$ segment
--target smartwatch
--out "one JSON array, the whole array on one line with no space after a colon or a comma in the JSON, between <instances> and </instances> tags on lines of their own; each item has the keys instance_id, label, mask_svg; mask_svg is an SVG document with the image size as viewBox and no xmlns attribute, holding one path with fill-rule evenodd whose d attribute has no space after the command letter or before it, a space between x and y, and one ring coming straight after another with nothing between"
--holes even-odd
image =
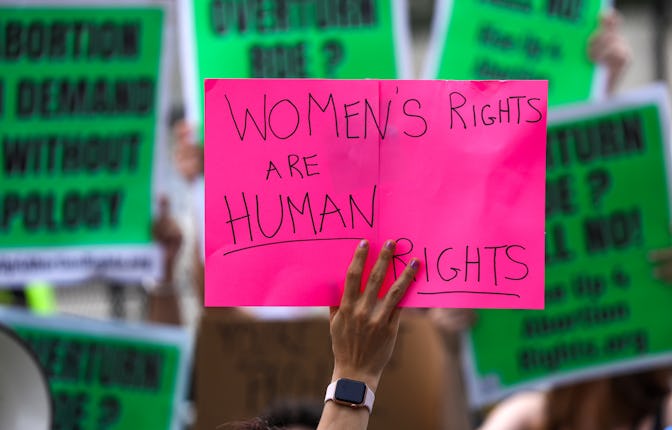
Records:
<instances>
[{"instance_id":1,"label":"smartwatch","mask_svg":"<svg viewBox=\"0 0 672 430\"><path fill-rule=\"evenodd\" d=\"M341 378L329 384L326 391L325 399L325 403L330 400L338 404L349 406L355 408L366 407L371 414L375 397L373 391L363 382L345 378Z\"/></svg>"}]
</instances>

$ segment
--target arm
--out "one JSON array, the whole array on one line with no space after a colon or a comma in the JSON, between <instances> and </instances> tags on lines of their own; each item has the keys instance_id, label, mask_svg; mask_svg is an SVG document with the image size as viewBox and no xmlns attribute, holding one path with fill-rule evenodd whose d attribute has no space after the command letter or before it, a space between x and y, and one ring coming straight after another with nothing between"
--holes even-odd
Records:
<instances>
[{"instance_id":1,"label":"arm","mask_svg":"<svg viewBox=\"0 0 672 430\"><path fill-rule=\"evenodd\" d=\"M613 11L602 17L600 26L593 36L589 40L588 52L590 58L593 62L601 64L605 66L608 74L607 79L607 94L613 93L619 80L623 73L627 64L631 61L632 53L629 45L621 33L621 17L617 12Z\"/></svg>"},{"instance_id":2,"label":"arm","mask_svg":"<svg viewBox=\"0 0 672 430\"><path fill-rule=\"evenodd\" d=\"M650 262L654 264L653 277L668 284L672 284L672 248L665 248L652 251L649 255Z\"/></svg>"},{"instance_id":3,"label":"arm","mask_svg":"<svg viewBox=\"0 0 672 430\"><path fill-rule=\"evenodd\" d=\"M466 396L466 390L461 369L462 369L462 362L460 354L452 353L449 350L446 355L447 359L447 364L444 384L445 388L444 411L444 418L447 428L454 430L468 430L472 429L472 418Z\"/></svg>"},{"instance_id":4,"label":"arm","mask_svg":"<svg viewBox=\"0 0 672 430\"><path fill-rule=\"evenodd\" d=\"M363 291L361 291L362 278L369 247L368 242L362 241L356 250L348 271L340 307L331 309L330 318L330 328L334 358L334 366L332 381L342 378L347 378L365 382L372 391L376 391L384 368L390 359L398 333L400 317L400 310L397 306L412 281L419 266L418 259L413 259L382 299L377 298L392 257L395 243L391 241L386 242L373 268ZM365 408L353 408L327 401L317 430L366 430L369 419L369 411Z\"/></svg>"},{"instance_id":5,"label":"arm","mask_svg":"<svg viewBox=\"0 0 672 430\"><path fill-rule=\"evenodd\" d=\"M452 430L468 430L472 429L472 423L462 371L462 358L460 344L461 336L473 326L476 320L476 314L473 309L436 308L428 310L428 316L438 329L443 337L447 360L444 384L445 388L444 411L444 416L446 427Z\"/></svg>"},{"instance_id":6,"label":"arm","mask_svg":"<svg viewBox=\"0 0 672 430\"><path fill-rule=\"evenodd\" d=\"M433 308L428 310L427 314L429 318L439 330L443 337L447 351L452 355L458 355L461 353L460 342L460 336L470 330L475 324L477 317L476 313L473 309L461 308Z\"/></svg>"},{"instance_id":7,"label":"arm","mask_svg":"<svg viewBox=\"0 0 672 430\"><path fill-rule=\"evenodd\" d=\"M462 357L460 347L460 336L474 325L476 321L476 313L471 309L430 309L427 314L443 335L446 346L448 362L445 382L447 394L445 406L445 413L447 428L454 430L467 430L472 428L468 404L465 394L465 389L462 372ZM511 396L496 406L483 425L479 430L527 430L535 428L541 428L539 424L543 418L545 397L543 393L537 392L527 392Z\"/></svg>"},{"instance_id":8,"label":"arm","mask_svg":"<svg viewBox=\"0 0 672 430\"><path fill-rule=\"evenodd\" d=\"M536 428L541 428L545 411L545 395L540 392L525 392L516 394L501 402L490 414L483 425L479 430L528 430Z\"/></svg>"},{"instance_id":9,"label":"arm","mask_svg":"<svg viewBox=\"0 0 672 430\"><path fill-rule=\"evenodd\" d=\"M191 183L198 177L203 175L204 158L203 146L196 143L193 138L194 132L192 127L182 120L177 122L173 127L173 133L175 141L174 154L174 164L176 169L180 175L186 182Z\"/></svg>"},{"instance_id":10,"label":"arm","mask_svg":"<svg viewBox=\"0 0 672 430\"><path fill-rule=\"evenodd\" d=\"M152 225L152 235L154 239L161 247L164 268L162 278L157 286L148 292L148 321L176 325L181 325L181 317L179 305L179 299L174 286L174 267L182 241L182 235L179 227L170 213L168 198L162 197L159 202L159 215Z\"/></svg>"}]
</instances>

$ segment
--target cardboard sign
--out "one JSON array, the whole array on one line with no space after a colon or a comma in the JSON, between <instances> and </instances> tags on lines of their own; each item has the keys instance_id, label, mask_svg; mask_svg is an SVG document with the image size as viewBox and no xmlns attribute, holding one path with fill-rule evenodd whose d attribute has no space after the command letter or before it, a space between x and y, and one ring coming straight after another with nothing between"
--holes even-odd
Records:
<instances>
[{"instance_id":1,"label":"cardboard sign","mask_svg":"<svg viewBox=\"0 0 672 430\"><path fill-rule=\"evenodd\" d=\"M653 279L653 268L646 257L650 251L670 246L669 172L669 107L666 88L661 86L644 90L610 102L551 112L549 121L547 165L546 310L542 312L480 312L477 325L472 332L469 360L472 398L477 405L490 402L514 390L540 382L553 383L573 381L619 371L629 371L672 362L670 343L672 331L667 323L672 292L669 286Z\"/></svg>"},{"instance_id":2,"label":"cardboard sign","mask_svg":"<svg viewBox=\"0 0 672 430\"><path fill-rule=\"evenodd\" d=\"M78 281L91 276L103 276L135 281L155 275L159 271L157 253L151 243L150 228L153 197L152 189L155 140L161 140L158 123L164 119L164 84L166 80L160 67L165 46L166 10L160 1L139 1L117 2L53 2L48 6L39 1L5 1L0 8L0 207L0 276L3 286L21 284L37 279L59 283Z\"/></svg>"},{"instance_id":3,"label":"cardboard sign","mask_svg":"<svg viewBox=\"0 0 672 430\"><path fill-rule=\"evenodd\" d=\"M603 94L605 90L605 79L588 57L588 39L598 26L600 13L609 2L605 0L516 0L512 1L490 0L438 0L436 6L429 49L423 75L425 79L545 79L549 81L549 106L581 101Z\"/></svg>"},{"instance_id":4,"label":"cardboard sign","mask_svg":"<svg viewBox=\"0 0 672 430\"><path fill-rule=\"evenodd\" d=\"M264 305L323 306L339 304L344 276L357 242L366 237L376 252L388 238L398 241L389 278L397 277L413 256L422 259L422 269L402 305L420 307L476 307L543 308L543 282L546 83L542 81L496 82L273 80L206 80L206 283L205 302L207 306L245 306Z\"/></svg>"},{"instance_id":5,"label":"cardboard sign","mask_svg":"<svg viewBox=\"0 0 672 430\"><path fill-rule=\"evenodd\" d=\"M207 78L359 78L411 78L409 55L410 35L406 0L351 0L347 2L331 0L312 2L261 2L254 0L215 0L211 1L179 0L180 35L187 116L192 123L203 123L203 80Z\"/></svg>"},{"instance_id":6,"label":"cardboard sign","mask_svg":"<svg viewBox=\"0 0 672 430\"><path fill-rule=\"evenodd\" d=\"M248 419L258 416L274 402L295 400L322 402L333 368L333 362L328 319L318 319L272 322L250 321L224 321L206 316L201 321L197 346L196 388L197 430L213 429L224 424ZM434 325L424 318L403 319L394 353L384 373L379 386L369 428L373 430L422 428L428 430L444 429L442 410L446 364L442 341Z\"/></svg>"},{"instance_id":7,"label":"cardboard sign","mask_svg":"<svg viewBox=\"0 0 672 430\"><path fill-rule=\"evenodd\" d=\"M173 430L181 429L180 414L186 394L188 371L191 358L191 336L186 330L159 326L107 323L72 317L39 317L20 311L0 307L0 323L13 329L32 350L48 378L53 400L53 428L92 430L118 430L142 428Z\"/></svg>"}]
</instances>

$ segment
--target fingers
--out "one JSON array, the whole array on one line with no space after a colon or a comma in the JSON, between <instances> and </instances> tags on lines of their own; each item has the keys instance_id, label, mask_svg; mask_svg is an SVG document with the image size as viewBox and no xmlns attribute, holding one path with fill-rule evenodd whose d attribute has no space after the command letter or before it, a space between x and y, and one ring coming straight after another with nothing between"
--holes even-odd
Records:
<instances>
[{"instance_id":1,"label":"fingers","mask_svg":"<svg viewBox=\"0 0 672 430\"><path fill-rule=\"evenodd\" d=\"M419 260L413 258L410 263L406 267L399 278L394 282L383 299L383 312L388 315L392 315L397 306L405 294L408 288L413 281L419 267Z\"/></svg>"},{"instance_id":2,"label":"fingers","mask_svg":"<svg viewBox=\"0 0 672 430\"><path fill-rule=\"evenodd\" d=\"M192 128L186 121L182 120L176 123L173 128L173 133L178 143L190 143L192 132Z\"/></svg>"},{"instance_id":3,"label":"fingers","mask_svg":"<svg viewBox=\"0 0 672 430\"><path fill-rule=\"evenodd\" d=\"M654 277L657 279L667 283L672 283L672 265L667 264L656 267L654 270Z\"/></svg>"},{"instance_id":4,"label":"fingers","mask_svg":"<svg viewBox=\"0 0 672 430\"><path fill-rule=\"evenodd\" d=\"M672 248L663 249L657 250L650 252L649 256L649 260L654 263L661 263L672 259Z\"/></svg>"},{"instance_id":5,"label":"fingers","mask_svg":"<svg viewBox=\"0 0 672 430\"><path fill-rule=\"evenodd\" d=\"M169 200L166 195L161 194L158 198L158 210L156 218L152 221L152 235L157 241L161 241L164 237L166 232L167 226L170 216L170 204Z\"/></svg>"},{"instance_id":6,"label":"fingers","mask_svg":"<svg viewBox=\"0 0 672 430\"><path fill-rule=\"evenodd\" d=\"M164 195L160 195L158 201L158 212L157 216L153 222L151 231L153 239L160 244L164 250L174 254L179 250L182 242L182 233L179 225L171 215L170 202L168 197Z\"/></svg>"},{"instance_id":7,"label":"fingers","mask_svg":"<svg viewBox=\"0 0 672 430\"><path fill-rule=\"evenodd\" d=\"M441 308L435 308L429 310L428 314L431 320L443 331L449 334L456 334L470 329L474 324L476 320L476 314L473 309Z\"/></svg>"},{"instance_id":8,"label":"fingers","mask_svg":"<svg viewBox=\"0 0 672 430\"><path fill-rule=\"evenodd\" d=\"M630 60L631 55L629 46L620 33L621 19L617 12L612 12L602 17L600 28L597 31L591 38L589 44L589 56L594 62L603 63L612 68L621 68L627 64Z\"/></svg>"},{"instance_id":9,"label":"fingers","mask_svg":"<svg viewBox=\"0 0 672 430\"><path fill-rule=\"evenodd\" d=\"M476 321L476 314L473 309L460 309L455 316L455 320L451 322L454 332L458 333L462 332L467 331L473 327Z\"/></svg>"},{"instance_id":10,"label":"fingers","mask_svg":"<svg viewBox=\"0 0 672 430\"><path fill-rule=\"evenodd\" d=\"M384 280L386 276L387 270L391 261L396 244L394 241L388 239L385 243L379 254L378 258L369 276L365 290L364 295L369 303L372 303L376 301Z\"/></svg>"},{"instance_id":11,"label":"fingers","mask_svg":"<svg viewBox=\"0 0 672 430\"><path fill-rule=\"evenodd\" d=\"M388 240L380 251L378 258L367 280L365 290L361 294L362 279L369 248L368 241L362 240L355 251L347 272L343 295L341 301L341 307L349 307L363 299L362 305L372 310L378 307L377 302L381 303L381 310L389 318L403 297L406 291L413 280L419 268L419 260L412 259L400 276L391 286L383 300L378 301L378 296L386 275L396 245L394 241ZM331 308L332 316L338 311Z\"/></svg>"},{"instance_id":12,"label":"fingers","mask_svg":"<svg viewBox=\"0 0 672 430\"><path fill-rule=\"evenodd\" d=\"M162 219L170 216L170 202L167 196L163 194L159 196L159 206L158 217Z\"/></svg>"},{"instance_id":13,"label":"fingers","mask_svg":"<svg viewBox=\"0 0 672 430\"><path fill-rule=\"evenodd\" d=\"M368 241L362 240L356 249L346 275L346 280L342 299L341 306L347 306L351 305L356 301L360 294L361 286L361 281L368 253L369 245Z\"/></svg>"},{"instance_id":14,"label":"fingers","mask_svg":"<svg viewBox=\"0 0 672 430\"><path fill-rule=\"evenodd\" d=\"M602 62L605 56L605 51L609 44L610 43L607 39L611 38L611 35L602 33L594 36L590 39L589 46L589 56L593 61L598 63Z\"/></svg>"},{"instance_id":15,"label":"fingers","mask_svg":"<svg viewBox=\"0 0 672 430\"><path fill-rule=\"evenodd\" d=\"M628 50L626 45L622 38L618 34L611 32L604 32L592 38L589 44L589 55L593 62L610 64L615 63L625 63L627 59Z\"/></svg>"},{"instance_id":16,"label":"fingers","mask_svg":"<svg viewBox=\"0 0 672 430\"><path fill-rule=\"evenodd\" d=\"M653 273L655 278L668 283L672 283L672 248L666 248L653 251L649 253L649 260L653 263L657 265L654 269Z\"/></svg>"},{"instance_id":17,"label":"fingers","mask_svg":"<svg viewBox=\"0 0 672 430\"><path fill-rule=\"evenodd\" d=\"M604 29L610 31L617 31L621 24L621 17L619 13L615 10L611 10L610 12L603 15L601 20L601 24Z\"/></svg>"},{"instance_id":18,"label":"fingers","mask_svg":"<svg viewBox=\"0 0 672 430\"><path fill-rule=\"evenodd\" d=\"M477 321L478 316L475 310L473 309L466 309L465 312L465 321L468 327L470 327L474 325Z\"/></svg>"}]
</instances>

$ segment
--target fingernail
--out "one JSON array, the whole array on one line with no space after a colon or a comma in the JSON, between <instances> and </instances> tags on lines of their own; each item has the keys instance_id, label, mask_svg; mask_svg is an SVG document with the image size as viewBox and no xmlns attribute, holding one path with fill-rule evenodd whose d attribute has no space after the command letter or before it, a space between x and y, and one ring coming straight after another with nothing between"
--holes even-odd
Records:
<instances>
[{"instance_id":1,"label":"fingernail","mask_svg":"<svg viewBox=\"0 0 672 430\"><path fill-rule=\"evenodd\" d=\"M359 244L359 248L364 248L368 246L368 241L364 239L362 240L361 240Z\"/></svg>"},{"instance_id":2,"label":"fingernail","mask_svg":"<svg viewBox=\"0 0 672 430\"><path fill-rule=\"evenodd\" d=\"M391 240L388 240L384 245L386 249L390 250L394 250L395 246L395 242Z\"/></svg>"},{"instance_id":3,"label":"fingernail","mask_svg":"<svg viewBox=\"0 0 672 430\"><path fill-rule=\"evenodd\" d=\"M419 267L419 261L417 259L413 259L413 261L412 259L409 265L413 270L417 270Z\"/></svg>"}]
</instances>

